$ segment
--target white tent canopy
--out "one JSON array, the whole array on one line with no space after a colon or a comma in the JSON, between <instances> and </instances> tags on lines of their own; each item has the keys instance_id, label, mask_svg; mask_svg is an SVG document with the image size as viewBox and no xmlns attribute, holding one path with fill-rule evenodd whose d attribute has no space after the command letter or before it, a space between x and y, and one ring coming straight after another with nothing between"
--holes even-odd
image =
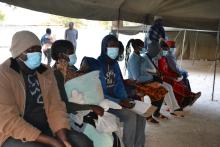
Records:
<instances>
[{"instance_id":1,"label":"white tent canopy","mask_svg":"<svg viewBox=\"0 0 220 147\"><path fill-rule=\"evenodd\" d=\"M219 8L220 4L220 0L184 0L180 1L176 0L41 0L0 0L3 2L13 5L38 11L69 17L90 19L93 20L107 20L105 21L122 20L150 24L152 21L154 16L157 15L163 16L165 26L183 28L203 29L208 30L217 30L218 26L218 22L220 19L220 10Z\"/></svg>"}]
</instances>

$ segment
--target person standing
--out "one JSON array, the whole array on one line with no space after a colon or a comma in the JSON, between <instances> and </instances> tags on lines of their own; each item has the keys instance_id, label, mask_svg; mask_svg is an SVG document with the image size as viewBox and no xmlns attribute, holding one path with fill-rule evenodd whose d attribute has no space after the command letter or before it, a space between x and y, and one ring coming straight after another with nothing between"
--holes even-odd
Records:
<instances>
[{"instance_id":1,"label":"person standing","mask_svg":"<svg viewBox=\"0 0 220 147\"><path fill-rule=\"evenodd\" d=\"M109 100L117 103L123 107L124 108L119 110L115 109L109 109L108 113L109 112L119 117L120 121L123 122L123 140L125 147L144 147L145 139L145 131L146 119L143 117L131 111L130 109L134 107L135 103L129 98L124 85L122 77L121 71L118 64L117 59L119 51L119 43L117 38L113 35L108 35L103 38L101 46L101 54L98 58L97 60L99 61L100 65L100 78L105 98L109 99Z\"/></svg>"},{"instance_id":2,"label":"person standing","mask_svg":"<svg viewBox=\"0 0 220 147\"><path fill-rule=\"evenodd\" d=\"M49 28L46 29L46 34L42 36L41 40L41 44L43 52L47 59L47 65L50 65L51 61L51 46L53 42L53 39L51 35L51 29Z\"/></svg>"},{"instance_id":3,"label":"person standing","mask_svg":"<svg viewBox=\"0 0 220 147\"><path fill-rule=\"evenodd\" d=\"M78 32L74 27L74 23L72 22L69 23L69 27L65 32L65 40L67 40L71 42L73 45L75 50L77 46Z\"/></svg>"},{"instance_id":4,"label":"person standing","mask_svg":"<svg viewBox=\"0 0 220 147\"><path fill-rule=\"evenodd\" d=\"M165 31L163 25L163 21L161 16L155 16L154 19L154 21L151 27L150 28L149 33L147 39L148 40L144 42L146 43L147 41L148 53L148 54L152 59L157 56L160 51L161 45L160 43L164 41L165 41Z\"/></svg>"}]
</instances>

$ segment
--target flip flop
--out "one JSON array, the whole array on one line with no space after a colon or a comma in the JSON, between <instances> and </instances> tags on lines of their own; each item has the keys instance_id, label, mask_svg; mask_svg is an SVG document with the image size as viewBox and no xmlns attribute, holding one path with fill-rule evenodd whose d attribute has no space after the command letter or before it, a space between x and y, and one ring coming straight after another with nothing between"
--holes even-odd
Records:
<instances>
[{"instance_id":1,"label":"flip flop","mask_svg":"<svg viewBox=\"0 0 220 147\"><path fill-rule=\"evenodd\" d=\"M158 121L151 116L149 117L147 117L146 120L151 123L158 124L159 124L159 121Z\"/></svg>"},{"instance_id":2,"label":"flip flop","mask_svg":"<svg viewBox=\"0 0 220 147\"><path fill-rule=\"evenodd\" d=\"M156 118L158 118L164 120L168 120L169 118L161 114Z\"/></svg>"}]
</instances>

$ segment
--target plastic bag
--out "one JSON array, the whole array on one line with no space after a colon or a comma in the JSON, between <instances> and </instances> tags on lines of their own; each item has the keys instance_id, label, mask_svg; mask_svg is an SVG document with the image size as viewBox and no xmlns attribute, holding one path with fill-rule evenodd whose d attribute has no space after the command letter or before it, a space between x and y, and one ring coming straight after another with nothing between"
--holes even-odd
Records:
<instances>
[{"instance_id":1,"label":"plastic bag","mask_svg":"<svg viewBox=\"0 0 220 147\"><path fill-rule=\"evenodd\" d=\"M98 105L100 106L106 111L107 111L111 108L112 109L122 109L122 107L118 104L114 102L107 99L102 100L104 101L100 101L102 102Z\"/></svg>"},{"instance_id":2,"label":"plastic bag","mask_svg":"<svg viewBox=\"0 0 220 147\"><path fill-rule=\"evenodd\" d=\"M101 118L101 116L98 116L98 120L96 122L96 128L99 132L108 133L114 132L118 130L117 117L112 114L108 113L109 112L104 112L104 114Z\"/></svg>"}]
</instances>

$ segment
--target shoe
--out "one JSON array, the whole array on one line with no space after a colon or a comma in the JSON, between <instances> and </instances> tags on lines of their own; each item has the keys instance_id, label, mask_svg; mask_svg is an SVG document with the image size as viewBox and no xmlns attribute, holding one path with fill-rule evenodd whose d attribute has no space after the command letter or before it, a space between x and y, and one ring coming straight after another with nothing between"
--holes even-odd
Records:
<instances>
[{"instance_id":1,"label":"shoe","mask_svg":"<svg viewBox=\"0 0 220 147\"><path fill-rule=\"evenodd\" d=\"M146 118L147 122L150 122L155 124L159 124L159 121L158 121L151 116Z\"/></svg>"},{"instance_id":2,"label":"shoe","mask_svg":"<svg viewBox=\"0 0 220 147\"><path fill-rule=\"evenodd\" d=\"M152 105L151 105L144 114L144 116L148 118L152 116L152 115L157 109L157 107Z\"/></svg>"},{"instance_id":3,"label":"shoe","mask_svg":"<svg viewBox=\"0 0 220 147\"><path fill-rule=\"evenodd\" d=\"M169 113L172 115L176 117L184 117L183 111L174 111L173 113Z\"/></svg>"},{"instance_id":4,"label":"shoe","mask_svg":"<svg viewBox=\"0 0 220 147\"><path fill-rule=\"evenodd\" d=\"M201 96L201 92L196 92L198 93L195 93L194 97L197 98L199 98Z\"/></svg>"},{"instance_id":5,"label":"shoe","mask_svg":"<svg viewBox=\"0 0 220 147\"><path fill-rule=\"evenodd\" d=\"M195 93L190 104L188 105L192 106L195 102L201 95L201 92L197 92L199 93Z\"/></svg>"},{"instance_id":6,"label":"shoe","mask_svg":"<svg viewBox=\"0 0 220 147\"><path fill-rule=\"evenodd\" d=\"M164 120L168 120L169 118L161 114L157 115L159 116L154 116L154 117Z\"/></svg>"}]
</instances>

